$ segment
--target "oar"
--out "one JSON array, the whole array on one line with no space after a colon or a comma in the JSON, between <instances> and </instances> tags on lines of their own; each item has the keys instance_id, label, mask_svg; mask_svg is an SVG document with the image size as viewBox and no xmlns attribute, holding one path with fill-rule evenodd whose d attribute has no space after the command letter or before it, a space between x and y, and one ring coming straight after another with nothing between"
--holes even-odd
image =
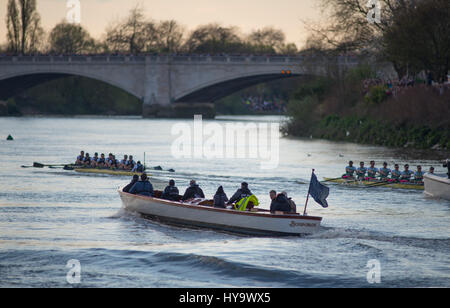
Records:
<instances>
[{"instance_id":1,"label":"oar","mask_svg":"<svg viewBox=\"0 0 450 308\"><path fill-rule=\"evenodd\" d=\"M376 187L385 186L392 184L394 184L397 182L381 182L383 183L378 183L366 186L366 188Z\"/></svg>"},{"instance_id":2,"label":"oar","mask_svg":"<svg viewBox=\"0 0 450 308\"><path fill-rule=\"evenodd\" d=\"M338 177L338 178L329 179L322 181L321 182L321 183L333 181L343 179L342 177Z\"/></svg>"},{"instance_id":3,"label":"oar","mask_svg":"<svg viewBox=\"0 0 450 308\"><path fill-rule=\"evenodd\" d=\"M38 168L51 167L63 167L67 165L68 164L43 164L36 162L34 162L33 165L34 168Z\"/></svg>"}]
</instances>

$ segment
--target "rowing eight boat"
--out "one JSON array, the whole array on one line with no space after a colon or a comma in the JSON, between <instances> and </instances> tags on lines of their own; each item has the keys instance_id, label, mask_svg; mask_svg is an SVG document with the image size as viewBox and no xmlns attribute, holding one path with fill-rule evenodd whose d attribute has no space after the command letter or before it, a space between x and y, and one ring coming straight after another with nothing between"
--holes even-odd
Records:
<instances>
[{"instance_id":1,"label":"rowing eight boat","mask_svg":"<svg viewBox=\"0 0 450 308\"><path fill-rule=\"evenodd\" d=\"M328 182L332 182L345 185L364 186L369 186L378 187L376 186L385 187L389 187L399 189L407 189L424 190L424 186L423 183L411 183L407 182L397 183L390 183L382 181L376 180L366 180L360 181L356 180L336 179L328 178L324 178L324 180Z\"/></svg>"}]
</instances>

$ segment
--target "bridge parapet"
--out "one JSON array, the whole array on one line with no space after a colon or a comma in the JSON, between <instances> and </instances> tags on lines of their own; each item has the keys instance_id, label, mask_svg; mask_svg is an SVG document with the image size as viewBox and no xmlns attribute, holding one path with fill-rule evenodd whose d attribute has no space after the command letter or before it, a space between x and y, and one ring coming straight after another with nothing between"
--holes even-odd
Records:
<instances>
[{"instance_id":1,"label":"bridge parapet","mask_svg":"<svg viewBox=\"0 0 450 308\"><path fill-rule=\"evenodd\" d=\"M212 63L284 63L301 64L305 59L301 56L270 56L248 55L174 55L170 56L164 55L86 55L37 55L35 56L0 56L0 64L23 63L68 63L72 62L81 63L88 63L92 62L97 63L124 63L129 62L133 63L152 62L158 62L167 63L165 62L184 63L190 62L197 63L201 62Z\"/></svg>"}]
</instances>

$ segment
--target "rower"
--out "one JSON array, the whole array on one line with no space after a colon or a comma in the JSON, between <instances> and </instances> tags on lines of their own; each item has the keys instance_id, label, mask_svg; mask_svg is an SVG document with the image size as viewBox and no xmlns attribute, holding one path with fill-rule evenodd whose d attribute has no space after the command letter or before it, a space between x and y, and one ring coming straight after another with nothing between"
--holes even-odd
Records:
<instances>
[{"instance_id":1,"label":"rower","mask_svg":"<svg viewBox=\"0 0 450 308\"><path fill-rule=\"evenodd\" d=\"M411 180L411 176L415 173L413 171L409 170L409 164L405 164L404 167L404 171L402 172L401 173L400 181L403 182L409 182Z\"/></svg>"},{"instance_id":2,"label":"rower","mask_svg":"<svg viewBox=\"0 0 450 308\"><path fill-rule=\"evenodd\" d=\"M86 153L85 157L84 158L83 165L88 166L90 166L91 162L91 159L89 153Z\"/></svg>"},{"instance_id":3,"label":"rower","mask_svg":"<svg viewBox=\"0 0 450 308\"><path fill-rule=\"evenodd\" d=\"M91 158L91 167L95 168L96 166L97 168L97 163L99 159L97 151L94 155L95 156Z\"/></svg>"},{"instance_id":4,"label":"rower","mask_svg":"<svg viewBox=\"0 0 450 308\"><path fill-rule=\"evenodd\" d=\"M111 153L109 153L108 158L106 160L106 165L109 169L110 168L114 165L115 161L113 158L113 154Z\"/></svg>"},{"instance_id":5,"label":"rower","mask_svg":"<svg viewBox=\"0 0 450 308\"><path fill-rule=\"evenodd\" d=\"M81 151L79 157L78 155L75 163L75 165L83 165L84 159L84 151Z\"/></svg>"},{"instance_id":6,"label":"rower","mask_svg":"<svg viewBox=\"0 0 450 308\"><path fill-rule=\"evenodd\" d=\"M424 172L422 172L422 168L419 164L419 166L417 166L417 170L414 174L414 182L419 183L423 183L423 178Z\"/></svg>"},{"instance_id":7,"label":"rower","mask_svg":"<svg viewBox=\"0 0 450 308\"><path fill-rule=\"evenodd\" d=\"M144 167L139 160L132 170L132 172L137 172L139 173L144 172Z\"/></svg>"},{"instance_id":8,"label":"rower","mask_svg":"<svg viewBox=\"0 0 450 308\"><path fill-rule=\"evenodd\" d=\"M128 155L124 155L123 161L122 159L120 162L120 169L126 169L126 167L128 163Z\"/></svg>"},{"instance_id":9,"label":"rower","mask_svg":"<svg viewBox=\"0 0 450 308\"><path fill-rule=\"evenodd\" d=\"M97 167L101 168L105 167L106 163L105 155L103 152L100 157L97 161Z\"/></svg>"},{"instance_id":10,"label":"rower","mask_svg":"<svg viewBox=\"0 0 450 308\"><path fill-rule=\"evenodd\" d=\"M383 164L383 168L380 168L379 170L380 180L385 181L387 181L388 177L391 172L391 169L387 168L388 165L387 162L384 162Z\"/></svg>"},{"instance_id":11,"label":"rower","mask_svg":"<svg viewBox=\"0 0 450 308\"><path fill-rule=\"evenodd\" d=\"M401 171L399 170L399 166L400 165L396 164L395 163L394 170L391 171L391 179L395 182L399 182L400 180L401 175Z\"/></svg>"},{"instance_id":12,"label":"rower","mask_svg":"<svg viewBox=\"0 0 450 308\"><path fill-rule=\"evenodd\" d=\"M360 162L360 167L356 169L356 173L358 181L359 180L363 180L365 179L366 171L367 173L367 168L364 167L364 162Z\"/></svg>"},{"instance_id":13,"label":"rower","mask_svg":"<svg viewBox=\"0 0 450 308\"><path fill-rule=\"evenodd\" d=\"M128 161L128 163L126 167L127 170L132 170L136 164L134 160L133 161L133 157L134 156L130 155Z\"/></svg>"},{"instance_id":14,"label":"rower","mask_svg":"<svg viewBox=\"0 0 450 308\"><path fill-rule=\"evenodd\" d=\"M432 174L434 174L434 171L435 169L432 165L429 169L429 173Z\"/></svg>"},{"instance_id":15,"label":"rower","mask_svg":"<svg viewBox=\"0 0 450 308\"><path fill-rule=\"evenodd\" d=\"M371 167L367 168L368 178L369 180L373 180L376 179L376 175L379 171L378 168L375 167L375 161L370 161L370 166Z\"/></svg>"},{"instance_id":16,"label":"rower","mask_svg":"<svg viewBox=\"0 0 450 308\"><path fill-rule=\"evenodd\" d=\"M353 166L353 161L349 161L349 165L345 168L345 172L347 172L341 177L345 179L351 178L354 178L354 174L356 171L356 167Z\"/></svg>"}]
</instances>

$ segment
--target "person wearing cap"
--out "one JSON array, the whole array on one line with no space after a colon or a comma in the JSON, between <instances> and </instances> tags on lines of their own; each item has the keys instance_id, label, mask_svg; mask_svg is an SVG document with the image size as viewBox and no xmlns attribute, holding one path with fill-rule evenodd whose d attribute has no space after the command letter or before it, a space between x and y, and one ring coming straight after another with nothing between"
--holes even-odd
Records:
<instances>
[{"instance_id":1,"label":"person wearing cap","mask_svg":"<svg viewBox=\"0 0 450 308\"><path fill-rule=\"evenodd\" d=\"M205 196L202 190L196 182L195 180L191 180L190 182L190 186L186 189L185 193L182 198L182 201L184 201L195 198L205 198Z\"/></svg>"},{"instance_id":2,"label":"person wearing cap","mask_svg":"<svg viewBox=\"0 0 450 308\"><path fill-rule=\"evenodd\" d=\"M390 173L391 173L391 169L387 168L388 166L387 162L384 162L383 165L383 167L379 169L380 180L385 181L387 180Z\"/></svg>"},{"instance_id":3,"label":"person wearing cap","mask_svg":"<svg viewBox=\"0 0 450 308\"><path fill-rule=\"evenodd\" d=\"M149 196L149 197L153 196L154 192L152 184L149 181L146 173L141 174L141 180L135 183L130 190L129 193L138 195Z\"/></svg>"},{"instance_id":4,"label":"person wearing cap","mask_svg":"<svg viewBox=\"0 0 450 308\"><path fill-rule=\"evenodd\" d=\"M178 201L179 197L179 191L177 187L175 186L175 182L173 179L169 181L169 186L168 186L165 188L161 198L166 200L177 201Z\"/></svg>"},{"instance_id":5,"label":"person wearing cap","mask_svg":"<svg viewBox=\"0 0 450 308\"><path fill-rule=\"evenodd\" d=\"M429 173L428 171L429 174L434 174L435 169L432 165L429 169Z\"/></svg>"}]
</instances>

